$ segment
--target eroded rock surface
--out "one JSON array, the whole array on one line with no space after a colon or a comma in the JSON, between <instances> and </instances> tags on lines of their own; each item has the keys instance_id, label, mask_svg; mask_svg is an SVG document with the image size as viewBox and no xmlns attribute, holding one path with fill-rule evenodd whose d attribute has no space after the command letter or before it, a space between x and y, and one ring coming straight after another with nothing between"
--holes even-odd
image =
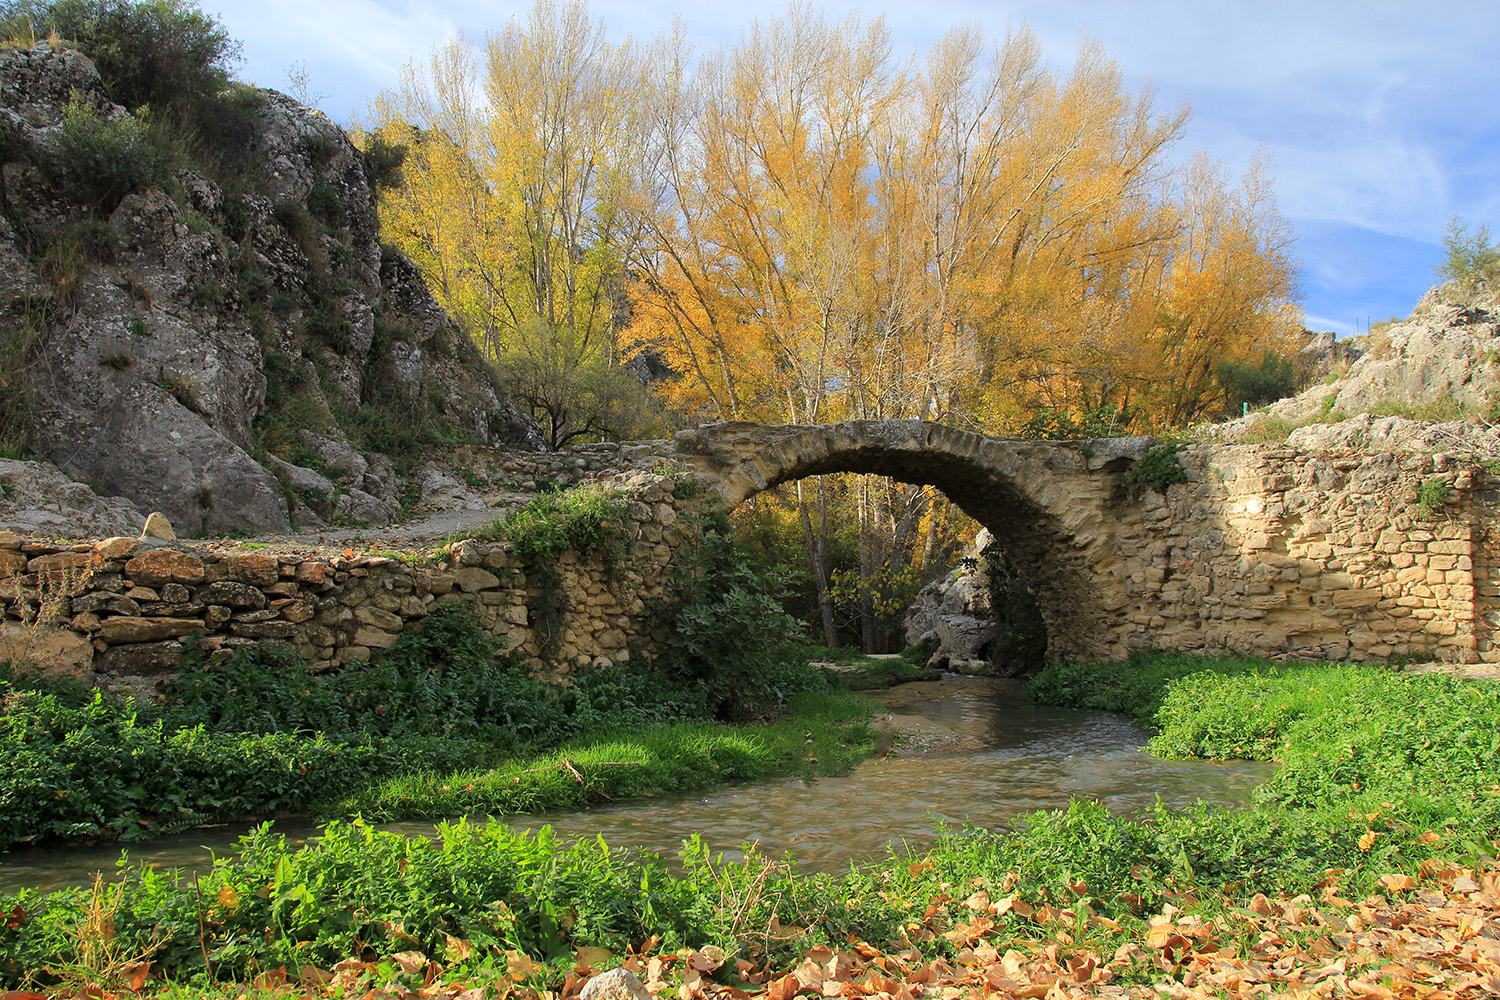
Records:
<instances>
[{"instance_id":1,"label":"eroded rock surface","mask_svg":"<svg viewBox=\"0 0 1500 1000\"><path fill-rule=\"evenodd\" d=\"M138 188L111 206L72 203L56 177L64 107L74 94L106 123L128 114L111 102L92 64L78 52L41 46L0 51L0 124L5 192L13 220L0 221L0 324L35 339L30 420L34 452L69 474L168 515L181 531L206 533L286 531L293 520L314 524L341 519L379 526L393 518L401 491L391 459L357 443L350 420L384 421L397 432L424 420L477 443L540 446L536 428L496 391L474 348L433 299L409 260L381 249L364 157L329 118L271 90L251 94L241 168L251 190L229 195L212 178L184 169L157 187ZM264 428L277 422L290 433L266 434ZM46 261L66 251L66 267Z\"/></svg>"}]
</instances>

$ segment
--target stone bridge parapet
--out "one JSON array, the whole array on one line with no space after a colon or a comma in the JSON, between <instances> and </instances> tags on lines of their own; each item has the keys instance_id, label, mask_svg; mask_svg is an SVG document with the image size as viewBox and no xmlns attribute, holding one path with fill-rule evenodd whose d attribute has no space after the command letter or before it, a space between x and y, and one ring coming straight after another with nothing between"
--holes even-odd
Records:
<instances>
[{"instance_id":1,"label":"stone bridge parapet","mask_svg":"<svg viewBox=\"0 0 1500 1000\"><path fill-rule=\"evenodd\" d=\"M1486 470L1438 453L1310 450L1278 445L1187 444L1177 455L1188 482L1131 495L1122 478L1154 442L1145 438L1066 442L1004 440L927 422L871 421L808 427L727 423L680 433L675 441L601 446L546 462L602 479L629 495L632 542L622 570L569 554L560 563L567 612L541 635L535 588L503 541L462 540L414 564L376 554L311 555L292 546L247 551L188 545L144 550L132 539L66 543L0 534L0 659L27 659L137 685L174 668L183 636L200 631L220 650L270 638L291 643L315 666L326 669L372 659L441 601L472 600L485 626L553 672L651 654L661 639L642 618L644 607L667 593L683 545L691 543L702 498L678 498L673 477L646 470L669 465L704 476L727 505L797 478L835 472L872 473L936 487L993 533L1037 598L1048 630L1049 657L1118 658L1145 647L1359 661L1402 656L1461 664L1500 663L1492 632L1500 618L1500 574L1493 537L1500 497ZM50 594L60 625L38 630L23 623Z\"/></svg>"}]
</instances>

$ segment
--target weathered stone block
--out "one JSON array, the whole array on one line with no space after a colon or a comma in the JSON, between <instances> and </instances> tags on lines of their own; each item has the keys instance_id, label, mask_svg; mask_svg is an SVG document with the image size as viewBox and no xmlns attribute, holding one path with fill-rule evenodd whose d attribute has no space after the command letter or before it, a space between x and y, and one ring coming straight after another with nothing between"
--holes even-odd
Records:
<instances>
[{"instance_id":1,"label":"weathered stone block","mask_svg":"<svg viewBox=\"0 0 1500 1000\"><path fill-rule=\"evenodd\" d=\"M353 638L354 644L361 647L388 649L397 639L396 635L371 627L364 627L357 630Z\"/></svg>"},{"instance_id":2,"label":"weathered stone block","mask_svg":"<svg viewBox=\"0 0 1500 1000\"><path fill-rule=\"evenodd\" d=\"M205 565L201 559L189 553L166 549L155 549L138 554L127 563L124 570L127 577L138 586L157 588L171 582L182 584L200 584L205 578Z\"/></svg>"},{"instance_id":3,"label":"weathered stone block","mask_svg":"<svg viewBox=\"0 0 1500 1000\"><path fill-rule=\"evenodd\" d=\"M172 638L176 638L205 629L204 622L197 619L119 616L104 619L95 637L113 646L118 644L147 643Z\"/></svg>"},{"instance_id":4,"label":"weathered stone block","mask_svg":"<svg viewBox=\"0 0 1500 1000\"><path fill-rule=\"evenodd\" d=\"M457 587L468 593L474 593L481 590L497 588L500 583L499 579L493 574L476 566L467 566L451 574Z\"/></svg>"},{"instance_id":5,"label":"weathered stone block","mask_svg":"<svg viewBox=\"0 0 1500 1000\"><path fill-rule=\"evenodd\" d=\"M356 620L362 623L386 632L396 633L402 630L403 622L400 617L392 613L373 606L365 606L358 609L355 614ZM373 645L373 643L362 643L362 645Z\"/></svg>"},{"instance_id":6,"label":"weathered stone block","mask_svg":"<svg viewBox=\"0 0 1500 1000\"><path fill-rule=\"evenodd\" d=\"M297 635L297 628L292 622L281 620L251 622L235 622L230 625L231 634L248 638L261 639L291 640Z\"/></svg>"}]
</instances>

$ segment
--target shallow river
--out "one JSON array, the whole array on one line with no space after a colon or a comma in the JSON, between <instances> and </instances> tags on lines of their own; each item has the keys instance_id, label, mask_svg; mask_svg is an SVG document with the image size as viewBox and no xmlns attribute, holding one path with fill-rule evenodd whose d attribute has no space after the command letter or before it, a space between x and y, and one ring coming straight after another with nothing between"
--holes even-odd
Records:
<instances>
[{"instance_id":1,"label":"shallow river","mask_svg":"<svg viewBox=\"0 0 1500 1000\"><path fill-rule=\"evenodd\" d=\"M939 824L998 828L1028 810L1063 807L1074 796L1096 797L1121 814L1150 807L1158 797L1169 806L1194 802L1242 803L1275 765L1244 762L1164 761L1142 751L1148 735L1119 715L1035 706L1024 701L1019 680L952 677L900 686L877 696L914 736L898 740L890 757L866 761L847 776L816 779L812 784L796 779L727 787L710 793L604 806L576 812L509 818L512 827L533 830L549 824L564 840L602 835L608 844L675 854L684 838L697 831L712 850L737 859L741 845L756 841L772 856L791 851L804 869L827 871L884 855L889 845L930 843ZM122 846L110 846L24 849L0 855L0 890L87 883L95 871L113 872ZM212 856L229 854L246 826L218 825L126 847L132 862L206 868ZM314 824L284 820L275 827L294 840L316 835ZM432 834L431 823L409 822L385 827L409 834Z\"/></svg>"}]
</instances>

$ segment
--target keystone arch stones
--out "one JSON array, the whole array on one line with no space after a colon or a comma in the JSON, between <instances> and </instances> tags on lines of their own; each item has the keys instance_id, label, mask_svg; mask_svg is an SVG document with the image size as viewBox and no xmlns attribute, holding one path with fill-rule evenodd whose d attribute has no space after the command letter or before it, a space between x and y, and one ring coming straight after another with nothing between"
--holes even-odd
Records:
<instances>
[{"instance_id":1,"label":"keystone arch stones","mask_svg":"<svg viewBox=\"0 0 1500 1000\"><path fill-rule=\"evenodd\" d=\"M756 493L788 481L834 472L880 474L905 482L934 486L993 534L1018 567L1041 606L1047 626L1049 657L1122 655L1122 636L1128 631L1130 602L1121 578L1123 568L1114 537L1121 518L1115 502L1116 474L1126 470L1150 445L1149 437L1083 442L1001 440L937 423L909 420L847 422L821 426L773 425L733 422L707 425L677 434L678 449L703 472L720 480L723 500L734 507Z\"/></svg>"}]
</instances>

